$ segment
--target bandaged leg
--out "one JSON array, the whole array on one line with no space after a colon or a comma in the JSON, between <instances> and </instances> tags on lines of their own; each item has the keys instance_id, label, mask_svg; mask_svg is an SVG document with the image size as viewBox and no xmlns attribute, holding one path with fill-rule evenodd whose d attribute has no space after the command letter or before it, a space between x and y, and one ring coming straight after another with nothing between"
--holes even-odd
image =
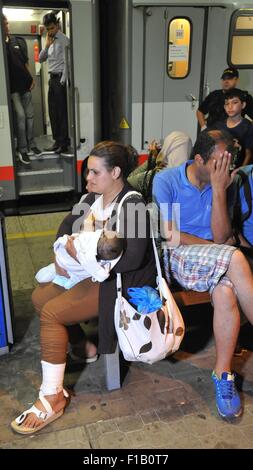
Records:
<instances>
[{"instance_id":1,"label":"bandaged leg","mask_svg":"<svg viewBox=\"0 0 253 470\"><path fill-rule=\"evenodd\" d=\"M62 364L53 364L42 360L41 362L42 366L42 375L43 379L42 384L40 389L44 396L57 394L63 390L63 385L64 375L66 363Z\"/></svg>"}]
</instances>

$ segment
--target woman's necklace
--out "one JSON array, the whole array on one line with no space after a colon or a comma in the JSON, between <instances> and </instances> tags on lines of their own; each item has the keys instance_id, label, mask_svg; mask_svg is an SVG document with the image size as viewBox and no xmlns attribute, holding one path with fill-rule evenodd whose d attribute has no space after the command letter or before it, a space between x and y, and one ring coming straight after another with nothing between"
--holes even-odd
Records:
<instances>
[{"instance_id":1,"label":"woman's necklace","mask_svg":"<svg viewBox=\"0 0 253 470\"><path fill-rule=\"evenodd\" d=\"M109 202L105 202L104 197L103 195L103 207L104 209L108 207L115 201L122 190L122 187L119 192L112 198L114 199L110 199L110 201Z\"/></svg>"}]
</instances>

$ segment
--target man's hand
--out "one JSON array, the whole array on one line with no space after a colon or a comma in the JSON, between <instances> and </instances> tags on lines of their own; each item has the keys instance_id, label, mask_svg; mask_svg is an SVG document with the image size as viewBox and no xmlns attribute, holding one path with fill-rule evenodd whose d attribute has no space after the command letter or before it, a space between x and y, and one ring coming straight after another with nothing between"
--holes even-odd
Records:
<instances>
[{"instance_id":1,"label":"man's hand","mask_svg":"<svg viewBox=\"0 0 253 470\"><path fill-rule=\"evenodd\" d=\"M148 145L148 151L151 152L157 152L157 153L161 150L161 146L160 142L156 141L158 140L153 139Z\"/></svg>"},{"instance_id":2,"label":"man's hand","mask_svg":"<svg viewBox=\"0 0 253 470\"><path fill-rule=\"evenodd\" d=\"M231 159L232 157L230 152L226 151L217 159L213 159L211 162L210 176L210 180L213 191L225 191L229 187L233 180L237 170L234 170L231 174L230 171Z\"/></svg>"},{"instance_id":3,"label":"man's hand","mask_svg":"<svg viewBox=\"0 0 253 470\"><path fill-rule=\"evenodd\" d=\"M227 206L227 189L232 182L237 171L236 169L231 173L230 167L231 165L231 153L226 151L210 161L210 180L212 187L212 206L211 225L213 237L213 241L218 244L233 244L235 243L230 219Z\"/></svg>"},{"instance_id":4,"label":"man's hand","mask_svg":"<svg viewBox=\"0 0 253 470\"><path fill-rule=\"evenodd\" d=\"M55 39L54 37L49 35L49 33L47 33L46 37L46 41L45 48L47 48L48 49L53 43Z\"/></svg>"}]
</instances>

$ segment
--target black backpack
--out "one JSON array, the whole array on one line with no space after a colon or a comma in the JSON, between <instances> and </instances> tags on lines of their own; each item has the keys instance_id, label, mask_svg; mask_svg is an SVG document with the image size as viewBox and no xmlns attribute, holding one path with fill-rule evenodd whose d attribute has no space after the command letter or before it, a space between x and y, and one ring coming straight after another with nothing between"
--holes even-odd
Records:
<instances>
[{"instance_id":1,"label":"black backpack","mask_svg":"<svg viewBox=\"0 0 253 470\"><path fill-rule=\"evenodd\" d=\"M237 190L235 198L234 210L233 215L233 229L239 233L243 223L249 218L252 212L252 196L250 182L249 177L250 179L253 169L252 165L248 174L241 170L238 171L237 174L239 178L237 182ZM240 190L243 186L243 191L247 206L247 211L244 213L242 213L241 206Z\"/></svg>"},{"instance_id":2,"label":"black backpack","mask_svg":"<svg viewBox=\"0 0 253 470\"><path fill-rule=\"evenodd\" d=\"M27 44L24 38L20 36L12 36L10 37L11 45L14 46L19 46L19 50L21 55L24 62L25 63L29 62L28 61L28 53Z\"/></svg>"},{"instance_id":3,"label":"black backpack","mask_svg":"<svg viewBox=\"0 0 253 470\"><path fill-rule=\"evenodd\" d=\"M151 151L149 153L147 164L147 169L146 169L142 185L141 192L144 198L146 203L152 202L152 186L154 177L157 171L156 164L156 157L158 156Z\"/></svg>"}]
</instances>

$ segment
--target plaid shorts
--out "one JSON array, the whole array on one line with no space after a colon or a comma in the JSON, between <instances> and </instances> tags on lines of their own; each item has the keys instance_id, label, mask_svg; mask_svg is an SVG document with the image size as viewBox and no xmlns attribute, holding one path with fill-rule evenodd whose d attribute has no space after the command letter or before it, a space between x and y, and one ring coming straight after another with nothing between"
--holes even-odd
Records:
<instances>
[{"instance_id":1,"label":"plaid shorts","mask_svg":"<svg viewBox=\"0 0 253 470\"><path fill-rule=\"evenodd\" d=\"M236 249L236 247L225 245L212 244L206 245L181 245L174 249L164 249L164 263L165 273L168 283L173 277L185 290L193 290L201 292L207 291L211 294L218 283L227 285L234 290L233 284L225 275L228 269L232 255Z\"/></svg>"}]
</instances>

